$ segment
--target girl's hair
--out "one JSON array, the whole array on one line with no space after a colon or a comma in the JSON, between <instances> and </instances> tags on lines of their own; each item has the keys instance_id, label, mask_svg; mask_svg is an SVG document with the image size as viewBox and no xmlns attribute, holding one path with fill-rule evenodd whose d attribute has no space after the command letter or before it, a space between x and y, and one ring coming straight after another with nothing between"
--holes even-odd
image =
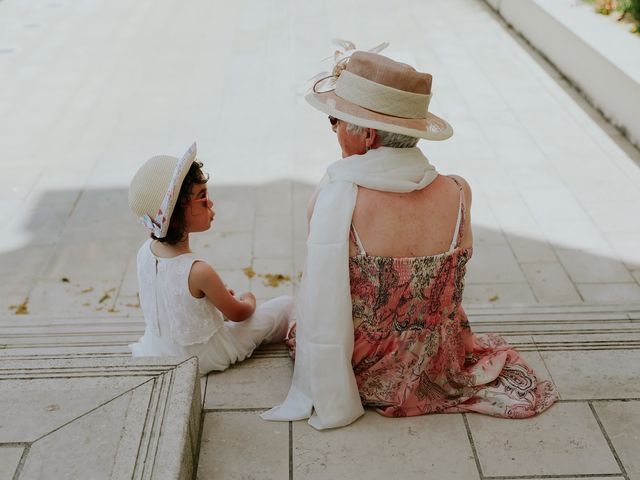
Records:
<instances>
[{"instance_id":1,"label":"girl's hair","mask_svg":"<svg viewBox=\"0 0 640 480\"><path fill-rule=\"evenodd\" d=\"M151 234L152 238L161 242L173 245L186 238L185 225L185 204L190 200L191 190L194 185L206 184L209 178L202 170L203 163L197 161L192 163L188 172L183 181L174 210L171 216L169 228L165 237L158 239L155 235Z\"/></svg>"}]
</instances>

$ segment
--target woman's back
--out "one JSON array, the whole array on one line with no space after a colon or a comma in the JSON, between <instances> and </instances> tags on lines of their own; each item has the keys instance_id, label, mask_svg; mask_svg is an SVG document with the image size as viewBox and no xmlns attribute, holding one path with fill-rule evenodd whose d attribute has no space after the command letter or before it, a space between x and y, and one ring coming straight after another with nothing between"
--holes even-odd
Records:
<instances>
[{"instance_id":1,"label":"woman's back","mask_svg":"<svg viewBox=\"0 0 640 480\"><path fill-rule=\"evenodd\" d=\"M435 412L476 412L505 417L528 417L546 409L558 397L551 383L537 380L527 363L499 337L491 334L474 337L461 304L466 266L472 252L468 215L468 187L464 181L441 176L425 189L411 194L389 194L360 188L354 212L349 270L354 336L352 363L361 400L364 404L376 407L385 416L409 416Z\"/></svg>"},{"instance_id":2,"label":"woman's back","mask_svg":"<svg viewBox=\"0 0 640 480\"><path fill-rule=\"evenodd\" d=\"M393 257L414 257L440 254L448 251L455 234L456 224L460 209L460 187L453 178L440 175L429 185L421 190L408 193L397 193L377 191L359 187L353 218L353 224L370 255ZM459 177L454 177L463 188L463 199L466 211L465 224L460 226L464 233L460 247L471 247L472 237L470 228L469 211L471 195L467 183ZM352 246L351 255L355 255L356 251Z\"/></svg>"}]
</instances>

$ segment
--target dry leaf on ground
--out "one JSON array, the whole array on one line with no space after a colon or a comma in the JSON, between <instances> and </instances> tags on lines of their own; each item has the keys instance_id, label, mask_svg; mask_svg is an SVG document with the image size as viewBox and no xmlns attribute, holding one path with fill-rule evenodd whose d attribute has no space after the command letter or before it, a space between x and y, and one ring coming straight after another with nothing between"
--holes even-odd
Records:
<instances>
[{"instance_id":1,"label":"dry leaf on ground","mask_svg":"<svg viewBox=\"0 0 640 480\"><path fill-rule=\"evenodd\" d=\"M21 304L17 305L10 305L8 309L13 310L16 315L22 315L27 314L29 313L28 309L28 305L29 299L28 296Z\"/></svg>"},{"instance_id":2,"label":"dry leaf on ground","mask_svg":"<svg viewBox=\"0 0 640 480\"><path fill-rule=\"evenodd\" d=\"M253 278L256 274L252 267L247 267L242 269L244 273L249 279Z\"/></svg>"},{"instance_id":3,"label":"dry leaf on ground","mask_svg":"<svg viewBox=\"0 0 640 480\"><path fill-rule=\"evenodd\" d=\"M268 274L263 274L257 275L264 279L263 282L264 286L277 287L283 282L290 282L292 278L288 275L266 273Z\"/></svg>"}]
</instances>

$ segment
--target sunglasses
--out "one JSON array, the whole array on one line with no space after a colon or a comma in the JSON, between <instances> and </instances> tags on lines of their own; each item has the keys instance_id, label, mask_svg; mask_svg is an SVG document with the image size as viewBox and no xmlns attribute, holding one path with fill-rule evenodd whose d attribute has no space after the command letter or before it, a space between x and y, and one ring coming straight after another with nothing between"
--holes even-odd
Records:
<instances>
[{"instance_id":1,"label":"sunglasses","mask_svg":"<svg viewBox=\"0 0 640 480\"><path fill-rule=\"evenodd\" d=\"M329 121L332 127L336 125L338 123L339 119L332 116L328 116Z\"/></svg>"},{"instance_id":2,"label":"sunglasses","mask_svg":"<svg viewBox=\"0 0 640 480\"><path fill-rule=\"evenodd\" d=\"M200 198L192 199L186 202L187 205L192 205L198 203L203 203L208 204L209 200L209 193L207 189L205 196L206 197Z\"/></svg>"}]
</instances>

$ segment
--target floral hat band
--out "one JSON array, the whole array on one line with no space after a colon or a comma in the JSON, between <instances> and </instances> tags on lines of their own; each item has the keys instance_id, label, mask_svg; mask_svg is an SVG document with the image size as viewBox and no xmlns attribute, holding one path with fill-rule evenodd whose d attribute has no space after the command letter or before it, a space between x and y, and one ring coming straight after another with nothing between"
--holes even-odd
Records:
<instances>
[{"instance_id":1,"label":"floral hat band","mask_svg":"<svg viewBox=\"0 0 640 480\"><path fill-rule=\"evenodd\" d=\"M196 160L197 148L195 141L184 154L179 158L168 156L157 156L150 159L138 170L131 183L129 191L129 205L141 224L147 228L156 238L165 238L169 228L171 216L175 207L182 184L192 164Z\"/></svg>"}]
</instances>

